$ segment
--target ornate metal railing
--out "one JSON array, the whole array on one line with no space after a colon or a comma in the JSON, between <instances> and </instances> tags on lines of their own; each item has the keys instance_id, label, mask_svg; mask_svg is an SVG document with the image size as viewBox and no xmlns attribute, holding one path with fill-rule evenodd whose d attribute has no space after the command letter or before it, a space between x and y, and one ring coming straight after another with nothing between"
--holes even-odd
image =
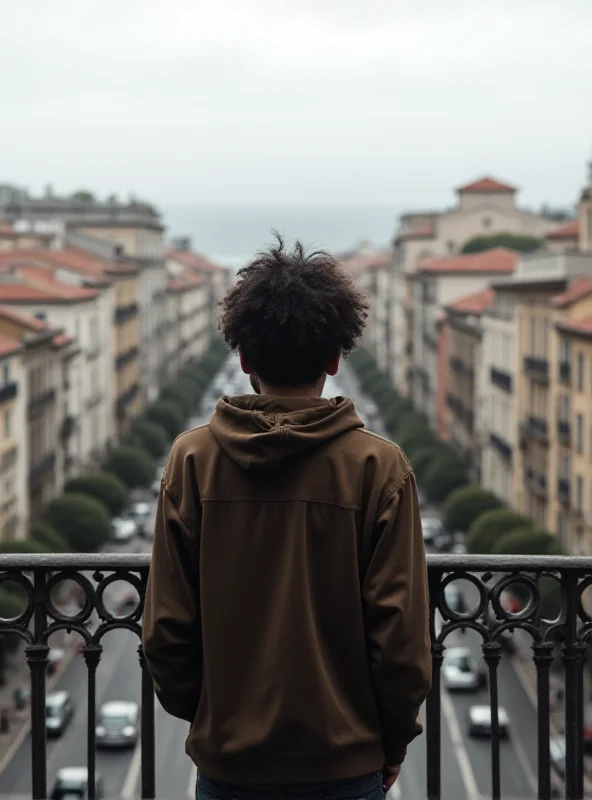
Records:
<instances>
[{"instance_id":1,"label":"ornate metal railing","mask_svg":"<svg viewBox=\"0 0 592 800\"><path fill-rule=\"evenodd\" d=\"M481 637L483 656L487 667L491 710L491 797L501 799L500 754L500 722L498 716L498 668L508 635L519 628L530 637L536 674L538 759L538 797L542 800L553 797L550 749L550 677L552 661L559 653L565 673L565 737L566 743L565 796L571 800L584 798L583 742L584 738L584 670L587 648L592 638L592 619L583 593L592 585L592 559L562 557L464 556L428 556L430 600L430 626L433 662L433 687L426 703L427 793L430 800L442 797L441 762L441 672L448 636L456 630L473 630ZM84 640L82 652L88 671L87 755L89 778L89 798L94 798L96 723L96 672L102 656L102 640L106 633L119 628L134 632L140 640L140 622L149 562L149 555L18 555L0 556L0 585L10 582L18 584L25 597L22 614L12 620L0 620L0 633L15 633L26 642L25 652L31 675L32 769L32 799L47 798L45 697L50 635L58 631L77 631ZM155 798L155 749L153 685L139 645L138 650L141 669L141 798ZM116 582L123 582L137 593L138 601L119 614L109 609L104 593ZM59 608L54 598L63 582L74 582L78 590L78 610L69 615ZM460 606L451 601L450 585L460 580L471 585L474 601ZM545 583L556 587L554 619L543 618L549 590L542 591ZM523 601L509 611L504 599L509 593ZM92 615L98 615L98 626L90 626Z\"/></svg>"}]
</instances>

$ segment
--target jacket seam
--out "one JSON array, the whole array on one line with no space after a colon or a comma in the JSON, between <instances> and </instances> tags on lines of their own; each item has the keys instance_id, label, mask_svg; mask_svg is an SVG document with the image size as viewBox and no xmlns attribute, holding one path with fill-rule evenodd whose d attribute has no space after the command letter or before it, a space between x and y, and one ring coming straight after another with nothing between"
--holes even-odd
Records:
<instances>
[{"instance_id":1,"label":"jacket seam","mask_svg":"<svg viewBox=\"0 0 592 800\"><path fill-rule=\"evenodd\" d=\"M377 513L381 511L384 506L389 502L413 473L413 469L411 467L404 475L394 489L390 492L377 509Z\"/></svg>"},{"instance_id":2,"label":"jacket seam","mask_svg":"<svg viewBox=\"0 0 592 800\"><path fill-rule=\"evenodd\" d=\"M189 522L184 513L181 507L181 499L176 493L172 491L166 483L163 483L163 487L166 493L172 501L181 519L189 531L195 536L196 534L192 526Z\"/></svg>"},{"instance_id":3,"label":"jacket seam","mask_svg":"<svg viewBox=\"0 0 592 800\"><path fill-rule=\"evenodd\" d=\"M245 502L252 503L263 502L284 503L297 502L326 505L339 508L346 510L357 511L361 510L361 506L354 504L345 504L332 501L318 500L310 498L293 497L285 499L277 499L238 497L228 497L220 498L201 496L201 502L211 502L215 503L228 502Z\"/></svg>"}]
</instances>

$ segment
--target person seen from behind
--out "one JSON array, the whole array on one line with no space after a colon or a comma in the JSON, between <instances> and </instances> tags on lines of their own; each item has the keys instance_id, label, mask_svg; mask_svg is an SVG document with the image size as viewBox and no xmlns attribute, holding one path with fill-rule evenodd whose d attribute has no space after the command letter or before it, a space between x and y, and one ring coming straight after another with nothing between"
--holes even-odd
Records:
<instances>
[{"instance_id":1,"label":"person seen from behind","mask_svg":"<svg viewBox=\"0 0 592 800\"><path fill-rule=\"evenodd\" d=\"M286 797L324 800L328 797L380 800L396 780L410 742L422 731L418 712L429 690L431 673L426 565L416 482L412 468L400 447L365 429L351 399L321 397L326 377L336 375L342 358L352 351L364 330L368 303L333 257L325 252L306 253L298 242L291 252L279 241L241 270L222 304L220 331L251 381L256 394L221 398L208 424L181 434L174 444L163 475L143 621L143 646L158 698L165 710L191 724L185 749L198 767L197 797L223 800Z\"/></svg>"}]
</instances>

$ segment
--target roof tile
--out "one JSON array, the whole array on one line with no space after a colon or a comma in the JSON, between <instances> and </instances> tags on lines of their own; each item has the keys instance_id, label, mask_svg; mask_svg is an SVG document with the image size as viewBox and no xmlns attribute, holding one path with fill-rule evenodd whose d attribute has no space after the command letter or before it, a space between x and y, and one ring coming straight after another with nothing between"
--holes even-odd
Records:
<instances>
[{"instance_id":1,"label":"roof tile","mask_svg":"<svg viewBox=\"0 0 592 800\"><path fill-rule=\"evenodd\" d=\"M450 257L430 257L422 260L418 265L418 271L434 273L478 273L509 274L514 271L519 256L517 252L504 248L496 248L480 253L459 255Z\"/></svg>"},{"instance_id":2,"label":"roof tile","mask_svg":"<svg viewBox=\"0 0 592 800\"><path fill-rule=\"evenodd\" d=\"M474 315L479 315L484 311L493 305L495 294L493 289L489 288L488 289L465 296L455 301L447 306L447 310L459 313L464 313Z\"/></svg>"},{"instance_id":3,"label":"roof tile","mask_svg":"<svg viewBox=\"0 0 592 800\"><path fill-rule=\"evenodd\" d=\"M462 186L457 189L457 193L493 193L497 192L502 193L514 193L516 188L508 184L499 181L488 176L484 176L484 177L475 181Z\"/></svg>"},{"instance_id":4,"label":"roof tile","mask_svg":"<svg viewBox=\"0 0 592 800\"><path fill-rule=\"evenodd\" d=\"M546 235L546 238L552 240L560 240L573 238L577 238L579 235L579 220L572 220L555 229Z\"/></svg>"},{"instance_id":5,"label":"roof tile","mask_svg":"<svg viewBox=\"0 0 592 800\"><path fill-rule=\"evenodd\" d=\"M585 277L574 280L565 291L551 298L550 303L554 308L563 308L567 307L578 300L592 294L592 278Z\"/></svg>"}]
</instances>

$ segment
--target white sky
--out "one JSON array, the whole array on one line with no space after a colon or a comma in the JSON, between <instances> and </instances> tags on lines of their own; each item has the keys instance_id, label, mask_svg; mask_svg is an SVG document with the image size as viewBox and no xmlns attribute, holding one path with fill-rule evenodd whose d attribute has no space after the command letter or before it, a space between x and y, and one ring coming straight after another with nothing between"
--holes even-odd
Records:
<instances>
[{"instance_id":1,"label":"white sky","mask_svg":"<svg viewBox=\"0 0 592 800\"><path fill-rule=\"evenodd\" d=\"M578 197L592 152L592 0L306 0L0 0L0 181L12 181L36 190L51 182L58 192L87 186L101 194L133 192L157 203L312 204L384 204L397 208L450 204L452 187L488 172L519 186L523 203L572 204Z\"/></svg>"}]
</instances>

